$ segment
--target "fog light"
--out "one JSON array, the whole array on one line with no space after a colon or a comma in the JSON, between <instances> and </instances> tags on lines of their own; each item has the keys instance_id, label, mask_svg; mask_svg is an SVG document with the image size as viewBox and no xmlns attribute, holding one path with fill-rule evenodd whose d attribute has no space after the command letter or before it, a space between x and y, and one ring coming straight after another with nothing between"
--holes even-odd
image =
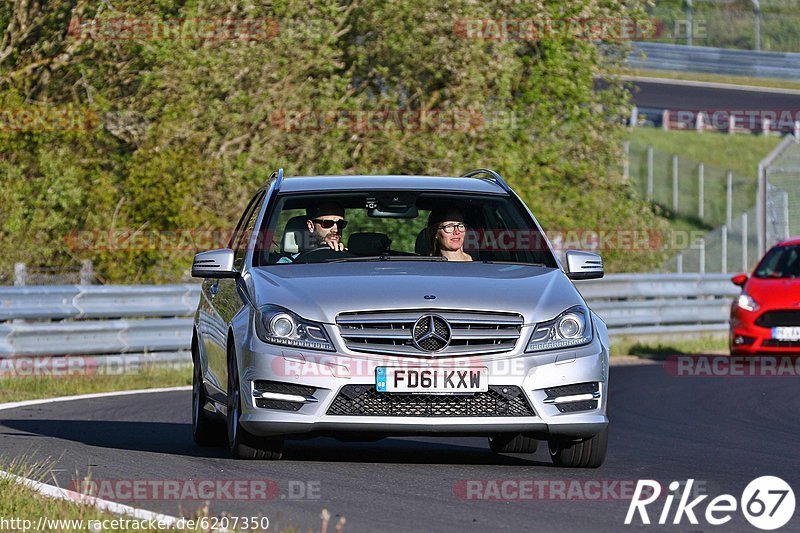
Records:
<instances>
[{"instance_id":1,"label":"fog light","mask_svg":"<svg viewBox=\"0 0 800 533\"><path fill-rule=\"evenodd\" d=\"M756 338L740 335L735 335L733 339L733 344L738 346L747 345L751 345L755 342Z\"/></svg>"}]
</instances>

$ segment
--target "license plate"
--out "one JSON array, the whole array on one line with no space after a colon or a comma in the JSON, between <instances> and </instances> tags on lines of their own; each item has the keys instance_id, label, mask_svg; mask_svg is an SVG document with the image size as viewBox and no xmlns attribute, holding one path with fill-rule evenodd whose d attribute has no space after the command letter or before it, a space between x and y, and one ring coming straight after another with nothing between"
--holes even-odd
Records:
<instances>
[{"instance_id":1,"label":"license plate","mask_svg":"<svg viewBox=\"0 0 800 533\"><path fill-rule=\"evenodd\" d=\"M464 369L460 368L393 367L376 367L376 390L380 392L431 393L457 393L484 392L488 391L488 371L486 367Z\"/></svg>"},{"instance_id":2,"label":"license plate","mask_svg":"<svg viewBox=\"0 0 800 533\"><path fill-rule=\"evenodd\" d=\"M772 338L777 340L792 341L800 340L800 327L773 327L772 330Z\"/></svg>"}]
</instances>

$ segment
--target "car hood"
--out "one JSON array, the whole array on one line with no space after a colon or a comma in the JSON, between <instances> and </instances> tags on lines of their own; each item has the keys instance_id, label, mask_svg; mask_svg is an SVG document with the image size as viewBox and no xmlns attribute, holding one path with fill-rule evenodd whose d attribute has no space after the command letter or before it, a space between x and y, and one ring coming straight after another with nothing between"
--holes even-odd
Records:
<instances>
[{"instance_id":1,"label":"car hood","mask_svg":"<svg viewBox=\"0 0 800 533\"><path fill-rule=\"evenodd\" d=\"M758 302L762 309L775 309L779 308L788 309L796 309L800 308L800 278L750 278L745 287L745 292L751 296Z\"/></svg>"},{"instance_id":2,"label":"car hood","mask_svg":"<svg viewBox=\"0 0 800 533\"><path fill-rule=\"evenodd\" d=\"M553 318L570 306L584 304L581 296L563 272L557 269L529 265L476 263L402 262L368 262L284 265L255 268L247 280L248 288L257 307L269 304L279 305L292 311L304 318L320 322L333 323L340 312L397 309L483 310L520 313L526 325Z\"/></svg>"}]
</instances>

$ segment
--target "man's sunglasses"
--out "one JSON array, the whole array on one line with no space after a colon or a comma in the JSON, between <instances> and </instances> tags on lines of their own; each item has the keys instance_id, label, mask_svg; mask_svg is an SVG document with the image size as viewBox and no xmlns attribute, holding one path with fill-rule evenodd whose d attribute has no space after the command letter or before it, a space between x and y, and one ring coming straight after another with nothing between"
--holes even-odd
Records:
<instances>
[{"instance_id":1,"label":"man's sunglasses","mask_svg":"<svg viewBox=\"0 0 800 533\"><path fill-rule=\"evenodd\" d=\"M335 224L340 232L347 226L348 222L345 220L336 220L318 219L314 219L313 222L320 225L323 229L331 229Z\"/></svg>"}]
</instances>

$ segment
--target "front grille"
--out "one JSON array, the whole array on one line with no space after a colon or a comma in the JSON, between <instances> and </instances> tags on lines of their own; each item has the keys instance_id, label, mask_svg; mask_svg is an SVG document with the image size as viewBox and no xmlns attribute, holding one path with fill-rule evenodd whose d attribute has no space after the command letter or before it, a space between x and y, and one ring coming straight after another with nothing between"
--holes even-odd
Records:
<instances>
[{"instance_id":1,"label":"front grille","mask_svg":"<svg viewBox=\"0 0 800 533\"><path fill-rule=\"evenodd\" d=\"M778 310L774 311L766 311L755 320L756 325L769 328L779 326L800 326L800 310Z\"/></svg>"},{"instance_id":2,"label":"front grille","mask_svg":"<svg viewBox=\"0 0 800 533\"><path fill-rule=\"evenodd\" d=\"M328 410L327 415L354 416L396 416L443 417L493 417L536 416L520 388L515 386L490 386L488 391L468 395L404 394L377 392L374 386L364 385L345 385L341 390Z\"/></svg>"},{"instance_id":3,"label":"front grille","mask_svg":"<svg viewBox=\"0 0 800 533\"><path fill-rule=\"evenodd\" d=\"M407 310L403 311L392 311L345 313L339 315L336 320L341 335L348 349L358 352L421 356L450 356L496 353L512 350L518 341L523 320L521 315L510 313L433 310ZM441 335L450 334L450 342L446 346L435 339L422 340L419 347L415 346L412 338L415 332L414 326L424 315L433 315L435 332ZM423 324L417 324L417 333L424 331ZM450 332L446 331L449 325Z\"/></svg>"},{"instance_id":4,"label":"front grille","mask_svg":"<svg viewBox=\"0 0 800 533\"><path fill-rule=\"evenodd\" d=\"M314 387L298 385L294 384L274 381L262 380L256 380L254 383L254 390L261 392L268 392L286 394L291 394L303 396L312 396L316 390Z\"/></svg>"},{"instance_id":5,"label":"front grille","mask_svg":"<svg viewBox=\"0 0 800 533\"><path fill-rule=\"evenodd\" d=\"M562 404L557 404L558 412L565 413L569 413L590 410L596 409L598 405L598 400L588 400L586 401L571 402Z\"/></svg>"},{"instance_id":6,"label":"front grille","mask_svg":"<svg viewBox=\"0 0 800 533\"><path fill-rule=\"evenodd\" d=\"M775 339L769 339L762 342L762 346L771 347L785 347L790 348L788 347L795 348L800 347L800 341L779 340Z\"/></svg>"},{"instance_id":7,"label":"front grille","mask_svg":"<svg viewBox=\"0 0 800 533\"><path fill-rule=\"evenodd\" d=\"M553 398L563 396L569 396L581 394L592 393L599 391L599 382L586 382L588 383L573 384L567 385L544 389L545 392L549 398Z\"/></svg>"},{"instance_id":8,"label":"front grille","mask_svg":"<svg viewBox=\"0 0 800 533\"><path fill-rule=\"evenodd\" d=\"M256 406L261 408L290 411L297 411L305 404L298 402L294 402L279 400L256 398Z\"/></svg>"},{"instance_id":9,"label":"front grille","mask_svg":"<svg viewBox=\"0 0 800 533\"><path fill-rule=\"evenodd\" d=\"M260 393L266 393L289 394L308 398L313 396L316 391L315 387L306 386L282 382L263 380L254 380L253 385L256 406L260 408L288 411L298 411L306 402L269 398L262 398L258 397Z\"/></svg>"}]
</instances>

